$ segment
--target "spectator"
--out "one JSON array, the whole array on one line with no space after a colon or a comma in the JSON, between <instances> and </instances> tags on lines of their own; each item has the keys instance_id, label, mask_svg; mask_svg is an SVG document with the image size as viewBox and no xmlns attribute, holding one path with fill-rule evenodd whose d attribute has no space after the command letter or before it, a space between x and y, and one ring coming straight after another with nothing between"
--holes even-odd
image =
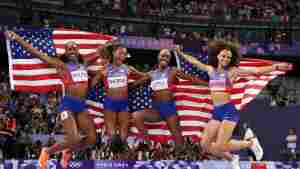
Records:
<instances>
[{"instance_id":1,"label":"spectator","mask_svg":"<svg viewBox=\"0 0 300 169\"><path fill-rule=\"evenodd\" d=\"M289 152L287 152L289 156L290 156L294 159L296 158L296 154L297 142L297 136L296 132L294 128L289 128L288 131L288 135L286 137L286 147L288 151Z\"/></svg>"},{"instance_id":2,"label":"spectator","mask_svg":"<svg viewBox=\"0 0 300 169\"><path fill-rule=\"evenodd\" d=\"M5 105L0 105L0 146L0 154L3 155L1 156L6 158L12 156L12 153L13 152L9 151L13 149L15 132L16 132L16 121L15 119L7 110L8 107Z\"/></svg>"}]
</instances>

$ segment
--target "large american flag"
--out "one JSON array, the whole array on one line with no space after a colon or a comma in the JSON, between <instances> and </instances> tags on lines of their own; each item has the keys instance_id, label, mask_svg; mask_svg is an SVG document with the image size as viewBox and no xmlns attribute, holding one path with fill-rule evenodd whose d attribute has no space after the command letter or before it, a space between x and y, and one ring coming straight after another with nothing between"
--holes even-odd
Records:
<instances>
[{"instance_id":1,"label":"large american flag","mask_svg":"<svg viewBox=\"0 0 300 169\"><path fill-rule=\"evenodd\" d=\"M44 62L35 56L32 55L21 46L21 45L14 41L7 40L7 48L9 59L9 63L10 83L12 90L31 92L46 92L55 90L59 90L62 88L61 83L62 85L61 79L58 75L55 68L50 68L48 64ZM91 57L95 54L97 47L101 46L106 42L113 39L115 37L96 33L87 32L75 30L55 29L38 29L36 30L27 30L17 31L16 33L22 37L28 42L41 51L46 53L50 56L54 57L63 54L65 50L64 47L66 42L70 41L74 41L78 44L80 48L79 52L87 58ZM95 71L97 68L97 64L88 66L91 71Z\"/></svg>"},{"instance_id":2,"label":"large american flag","mask_svg":"<svg viewBox=\"0 0 300 169\"><path fill-rule=\"evenodd\" d=\"M15 90L20 91L33 92L50 91L60 89L61 82L54 69L48 67L48 65L31 55L16 43L12 41L7 41L7 46L9 57L11 87ZM191 85L188 81L182 81L175 88L174 94L175 94L178 115L184 136L189 136L197 140L201 139L202 132L208 121L211 117L212 105L208 87ZM92 55L95 51L98 45L102 45L108 40L110 40L114 37L100 34L70 30L66 30L44 29L45 30L24 31L16 32L36 47L52 56L64 53L64 43L72 39L80 45L80 53L87 56ZM271 80L286 72L280 71L274 71L268 74L260 75L242 74L234 85L232 99L236 106L240 110L248 104L267 84ZM98 131L103 130L103 97L105 94L102 83L100 82L88 94L87 102L91 116L93 116ZM150 107L151 103L150 97L152 92L147 83L137 89L131 89L129 94L130 108L131 112ZM155 123L146 123L151 140L165 142L171 138L170 133L165 122L159 122ZM177 58L178 66L185 72L208 80L207 74L199 70L190 64ZM272 61L245 58L240 62L240 67L252 69L261 66L272 65ZM130 128L131 134L136 134L137 130L132 123ZM207 56L199 56L198 59L207 63Z\"/></svg>"}]
</instances>

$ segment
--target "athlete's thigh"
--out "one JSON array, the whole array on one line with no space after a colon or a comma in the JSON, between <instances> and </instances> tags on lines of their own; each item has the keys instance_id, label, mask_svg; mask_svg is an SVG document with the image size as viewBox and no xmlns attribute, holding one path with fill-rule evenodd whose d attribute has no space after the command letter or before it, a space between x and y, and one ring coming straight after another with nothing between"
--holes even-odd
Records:
<instances>
[{"instance_id":1,"label":"athlete's thigh","mask_svg":"<svg viewBox=\"0 0 300 169\"><path fill-rule=\"evenodd\" d=\"M62 111L59 115L59 118L60 122L62 125L63 130L64 134L68 137L77 137L78 135L78 128L75 117L74 118L73 113L65 110L66 111Z\"/></svg>"},{"instance_id":2,"label":"athlete's thigh","mask_svg":"<svg viewBox=\"0 0 300 169\"><path fill-rule=\"evenodd\" d=\"M82 112L77 115L77 121L78 127L80 131L85 131L89 133L85 133L90 135L92 134L96 135L96 131L94 123L92 118L90 117L88 112Z\"/></svg>"},{"instance_id":3,"label":"athlete's thigh","mask_svg":"<svg viewBox=\"0 0 300 169\"><path fill-rule=\"evenodd\" d=\"M221 145L225 144L225 143L229 142L230 138L231 140L232 135L237 123L233 121L225 120L223 120L218 131L217 137L216 144Z\"/></svg>"},{"instance_id":4,"label":"athlete's thigh","mask_svg":"<svg viewBox=\"0 0 300 169\"><path fill-rule=\"evenodd\" d=\"M221 122L217 120L212 119L212 120L209 121L206 126L203 133L203 141L207 143L208 142L210 143L215 141L218 133L219 127L220 129Z\"/></svg>"}]
</instances>

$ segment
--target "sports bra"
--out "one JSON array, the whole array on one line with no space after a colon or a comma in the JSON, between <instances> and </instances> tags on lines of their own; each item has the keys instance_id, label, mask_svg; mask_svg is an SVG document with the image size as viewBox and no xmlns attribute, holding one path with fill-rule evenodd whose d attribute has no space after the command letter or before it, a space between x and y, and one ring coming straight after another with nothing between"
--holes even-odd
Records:
<instances>
[{"instance_id":1,"label":"sports bra","mask_svg":"<svg viewBox=\"0 0 300 169\"><path fill-rule=\"evenodd\" d=\"M126 65L123 64L117 67L112 65L113 64L109 64L107 67L107 77L105 81L105 87L108 88L114 88L127 87L128 83L128 79L129 69Z\"/></svg>"},{"instance_id":2,"label":"sports bra","mask_svg":"<svg viewBox=\"0 0 300 169\"><path fill-rule=\"evenodd\" d=\"M150 87L151 87L153 91L163 90L165 89L169 89L170 86L168 81L169 75L171 71L170 67L167 67L166 69L162 71L158 70L159 69L149 72L149 73L151 77L151 82Z\"/></svg>"},{"instance_id":3,"label":"sports bra","mask_svg":"<svg viewBox=\"0 0 300 169\"><path fill-rule=\"evenodd\" d=\"M219 92L231 92L232 88L232 84L229 78L228 70L226 70L222 73L219 72L215 69L214 69L210 76L209 85L210 91Z\"/></svg>"},{"instance_id":4,"label":"sports bra","mask_svg":"<svg viewBox=\"0 0 300 169\"><path fill-rule=\"evenodd\" d=\"M86 67L82 64L67 64L67 70L64 72L63 73L62 80L65 85L72 85L82 83L87 83L88 81L88 75Z\"/></svg>"}]
</instances>

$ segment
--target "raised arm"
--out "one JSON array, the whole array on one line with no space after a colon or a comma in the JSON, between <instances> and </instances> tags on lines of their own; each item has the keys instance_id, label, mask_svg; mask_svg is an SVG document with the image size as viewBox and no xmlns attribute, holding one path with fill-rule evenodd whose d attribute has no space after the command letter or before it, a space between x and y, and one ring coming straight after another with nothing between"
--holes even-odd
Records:
<instances>
[{"instance_id":1,"label":"raised arm","mask_svg":"<svg viewBox=\"0 0 300 169\"><path fill-rule=\"evenodd\" d=\"M276 70L291 70L292 68L292 64L286 63L276 63L270 66L266 66L260 67L254 69L240 68L238 70L239 72L244 73L262 74L269 73Z\"/></svg>"},{"instance_id":2,"label":"raised arm","mask_svg":"<svg viewBox=\"0 0 300 169\"><path fill-rule=\"evenodd\" d=\"M137 77L137 80L136 80L130 84L131 87L135 87L142 84L151 79L150 75L148 73L144 73L137 70L134 67L130 66L129 67L129 71L133 76Z\"/></svg>"},{"instance_id":3,"label":"raised arm","mask_svg":"<svg viewBox=\"0 0 300 169\"><path fill-rule=\"evenodd\" d=\"M7 38L11 40L15 40L17 42L23 47L31 53L39 58L44 61L53 66L60 67L65 67L65 64L60 60L56 58L52 57L49 56L45 53L40 52L38 49L34 48L31 44L27 43L24 39L15 33L10 31L6 31L5 34Z\"/></svg>"},{"instance_id":4,"label":"raised arm","mask_svg":"<svg viewBox=\"0 0 300 169\"><path fill-rule=\"evenodd\" d=\"M129 73L134 76L142 77L145 76L145 73L139 71L132 66L128 66L129 70Z\"/></svg>"},{"instance_id":5,"label":"raised arm","mask_svg":"<svg viewBox=\"0 0 300 169\"><path fill-rule=\"evenodd\" d=\"M184 59L197 67L202 70L207 72L211 72L212 71L212 67L199 61L199 60L194 57L183 53L179 46L177 46L176 49L175 48L177 54Z\"/></svg>"},{"instance_id":6,"label":"raised arm","mask_svg":"<svg viewBox=\"0 0 300 169\"><path fill-rule=\"evenodd\" d=\"M201 85L208 86L208 82L200 78L184 73L182 70L178 69L174 70L176 71L177 78L178 77L182 79L191 81L193 84L197 85Z\"/></svg>"}]
</instances>

